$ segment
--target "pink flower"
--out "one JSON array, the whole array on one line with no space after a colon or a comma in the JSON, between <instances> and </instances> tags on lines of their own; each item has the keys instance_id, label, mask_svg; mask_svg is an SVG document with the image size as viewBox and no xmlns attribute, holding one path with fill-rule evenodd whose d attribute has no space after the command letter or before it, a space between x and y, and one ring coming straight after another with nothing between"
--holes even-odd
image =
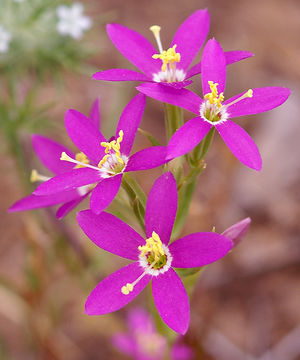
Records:
<instances>
[{"instance_id":1,"label":"pink flower","mask_svg":"<svg viewBox=\"0 0 300 360\"><path fill-rule=\"evenodd\" d=\"M232 118L245 115L255 114L270 110L279 106L286 101L291 92L288 88L278 87L267 87L251 89L224 101L224 94L226 79L226 59L225 54L217 41L214 39L208 41L204 49L202 60L202 77L203 99L194 93L186 89L176 89L158 84L152 84L144 83L137 87L139 91L155 99L181 107L198 115L190 120L175 132L169 142L167 159L169 160L184 155L195 147L207 134L214 126L233 154L245 165L256 170L261 170L262 164L262 160L256 145L246 131L238 125L230 120Z\"/></svg>"},{"instance_id":2,"label":"pink flower","mask_svg":"<svg viewBox=\"0 0 300 360\"><path fill-rule=\"evenodd\" d=\"M9 208L8 212L24 211L62 204L55 215L60 219L65 216L90 194L91 190L90 186L84 186L79 188L66 191L63 190L59 192L50 194L43 196L32 194L18 201ZM73 169L74 165L60 160L61 153L64 152L71 157L75 157L75 154L69 149L53 140L37 134L32 136L32 144L36 154L46 168L57 176L67 173ZM93 105L88 120L94 128L98 129L100 125L99 100L96 100ZM31 178L32 182L39 181L48 181L50 177L38 174L36 170L33 170Z\"/></svg>"},{"instance_id":3,"label":"pink flower","mask_svg":"<svg viewBox=\"0 0 300 360\"><path fill-rule=\"evenodd\" d=\"M233 245L232 241L226 237L212 232L200 232L188 235L171 243L170 238L177 210L177 185L172 173L168 172L157 179L150 191L146 206L145 221L146 240L129 226L115 216L105 212L98 215L89 210L80 212L77 217L78 223L85 233L96 245L105 250L135 262L122 268L101 281L88 297L85 308L88 315L99 315L109 313L120 309L136 297L152 279L152 288L155 305L163 321L176 332L183 334L187 331L190 318L188 297L181 280L173 268L191 268L203 266L216 261L226 255Z\"/></svg>"},{"instance_id":4,"label":"pink flower","mask_svg":"<svg viewBox=\"0 0 300 360\"><path fill-rule=\"evenodd\" d=\"M208 34L210 21L208 12L205 8L204 10L198 10L190 15L179 27L174 36L169 49L164 50L160 38L160 27L155 25L150 28L156 39L158 47L158 52L148 40L138 33L128 28L118 24L107 24L107 30L108 36L120 52L142 72L139 72L126 69L114 69L98 72L93 75L93 79L111 81L140 81L147 82L149 86L158 83L176 88L182 88L193 82L189 79L201 72L201 62L191 67L191 64L201 48ZM252 53L244 51L232 51L225 53L226 63L230 64L252 56Z\"/></svg>"}]
</instances>

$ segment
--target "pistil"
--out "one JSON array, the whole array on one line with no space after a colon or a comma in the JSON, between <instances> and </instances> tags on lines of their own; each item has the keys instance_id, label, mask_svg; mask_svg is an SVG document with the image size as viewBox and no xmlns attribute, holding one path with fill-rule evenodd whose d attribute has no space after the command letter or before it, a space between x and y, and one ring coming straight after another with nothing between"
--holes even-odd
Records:
<instances>
[{"instance_id":1,"label":"pistil","mask_svg":"<svg viewBox=\"0 0 300 360\"><path fill-rule=\"evenodd\" d=\"M162 43L160 37L160 32L161 28L157 25L150 26L150 28L156 40L158 46L159 54L154 54L152 57L155 59L160 59L162 62L161 72L153 75L153 80L157 82L166 82L164 81L170 82L183 81L185 77L185 73L182 69L176 70L176 63L179 63L181 59L180 53L177 53L176 50L177 45L175 44L170 48L166 50L163 50Z\"/></svg>"},{"instance_id":2,"label":"pistil","mask_svg":"<svg viewBox=\"0 0 300 360\"><path fill-rule=\"evenodd\" d=\"M51 178L46 176L45 176L38 173L37 170L33 169L30 176L30 182L35 182L40 181L44 182L49 180Z\"/></svg>"}]
</instances>

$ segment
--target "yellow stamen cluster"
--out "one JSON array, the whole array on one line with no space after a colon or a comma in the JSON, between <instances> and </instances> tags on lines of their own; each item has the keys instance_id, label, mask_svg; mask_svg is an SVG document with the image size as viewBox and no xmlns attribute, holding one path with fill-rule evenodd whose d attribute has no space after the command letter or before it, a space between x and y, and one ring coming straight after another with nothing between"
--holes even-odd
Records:
<instances>
[{"instance_id":1,"label":"yellow stamen cluster","mask_svg":"<svg viewBox=\"0 0 300 360\"><path fill-rule=\"evenodd\" d=\"M177 66L173 63L178 62L180 62L181 57L180 53L176 53L176 49L177 45L175 44L173 47L163 51L159 54L154 54L152 57L155 59L161 59L163 63L161 68L163 72L165 72L167 68L168 65L170 69L173 69Z\"/></svg>"},{"instance_id":2,"label":"yellow stamen cluster","mask_svg":"<svg viewBox=\"0 0 300 360\"><path fill-rule=\"evenodd\" d=\"M75 157L76 161L80 162L84 164L89 164L89 160L86 155L82 152L80 152L75 155ZM82 168L85 166L83 165L78 164L74 167L77 168Z\"/></svg>"},{"instance_id":3,"label":"yellow stamen cluster","mask_svg":"<svg viewBox=\"0 0 300 360\"><path fill-rule=\"evenodd\" d=\"M153 230L152 235L150 238L146 239L146 245L142 246L139 246L138 248L141 252L141 256L143 256L148 253L149 253L153 254L155 262L157 262L160 258L160 257L165 255L164 249L163 249L161 240L160 239L159 235L155 232Z\"/></svg>"},{"instance_id":4,"label":"yellow stamen cluster","mask_svg":"<svg viewBox=\"0 0 300 360\"><path fill-rule=\"evenodd\" d=\"M100 169L102 166L106 161L110 155L111 150L113 150L119 163L123 165L124 163L123 159L121 158L120 149L120 143L122 142L124 134L122 129L119 132L119 138L118 136L117 140L113 140L110 142L101 142L101 146L104 147L105 147L105 152L106 154L99 163L98 166Z\"/></svg>"},{"instance_id":5,"label":"yellow stamen cluster","mask_svg":"<svg viewBox=\"0 0 300 360\"><path fill-rule=\"evenodd\" d=\"M211 93L207 93L204 97L205 99L209 100L209 103L211 104L215 104L220 108L222 105L223 100L224 102L224 95L222 91L218 97L218 92L217 87L219 84L212 81L208 81L211 91Z\"/></svg>"},{"instance_id":6,"label":"yellow stamen cluster","mask_svg":"<svg viewBox=\"0 0 300 360\"><path fill-rule=\"evenodd\" d=\"M141 256L143 256L150 252L153 257L154 261L149 265L149 269L153 268L153 267L160 259L160 257L165 255L165 254L159 235L155 232L153 230L151 238L146 239L146 245L137 247L141 252ZM127 295L131 292L133 291L135 285L147 274L147 270L137 278L134 282L130 283L128 283L124 286L121 289L122 294Z\"/></svg>"}]
</instances>

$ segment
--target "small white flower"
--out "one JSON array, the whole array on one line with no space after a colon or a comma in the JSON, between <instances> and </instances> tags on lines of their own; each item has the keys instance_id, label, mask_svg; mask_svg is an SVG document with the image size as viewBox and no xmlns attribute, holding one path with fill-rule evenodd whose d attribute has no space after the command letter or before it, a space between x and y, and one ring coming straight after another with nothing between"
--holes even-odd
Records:
<instances>
[{"instance_id":1,"label":"small white flower","mask_svg":"<svg viewBox=\"0 0 300 360\"><path fill-rule=\"evenodd\" d=\"M57 15L59 19L57 25L57 29L60 34L64 35L68 35L76 39L80 39L85 31L91 28L92 24L92 20L88 17L83 15L83 5L80 3L75 3L70 7L62 5L57 8Z\"/></svg>"},{"instance_id":2,"label":"small white flower","mask_svg":"<svg viewBox=\"0 0 300 360\"><path fill-rule=\"evenodd\" d=\"M0 25L0 53L5 53L8 51L10 42L12 38L12 37L11 33L7 31L4 27Z\"/></svg>"}]
</instances>

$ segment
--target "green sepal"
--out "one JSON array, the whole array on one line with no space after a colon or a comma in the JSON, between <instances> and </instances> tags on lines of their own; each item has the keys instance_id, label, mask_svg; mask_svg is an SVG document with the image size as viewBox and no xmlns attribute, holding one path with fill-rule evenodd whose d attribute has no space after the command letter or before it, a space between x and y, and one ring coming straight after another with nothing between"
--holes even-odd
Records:
<instances>
[{"instance_id":1,"label":"green sepal","mask_svg":"<svg viewBox=\"0 0 300 360\"><path fill-rule=\"evenodd\" d=\"M140 128L138 128L138 130L141 134L147 138L150 143L154 146L161 146L160 142L151 134L148 132Z\"/></svg>"}]
</instances>

